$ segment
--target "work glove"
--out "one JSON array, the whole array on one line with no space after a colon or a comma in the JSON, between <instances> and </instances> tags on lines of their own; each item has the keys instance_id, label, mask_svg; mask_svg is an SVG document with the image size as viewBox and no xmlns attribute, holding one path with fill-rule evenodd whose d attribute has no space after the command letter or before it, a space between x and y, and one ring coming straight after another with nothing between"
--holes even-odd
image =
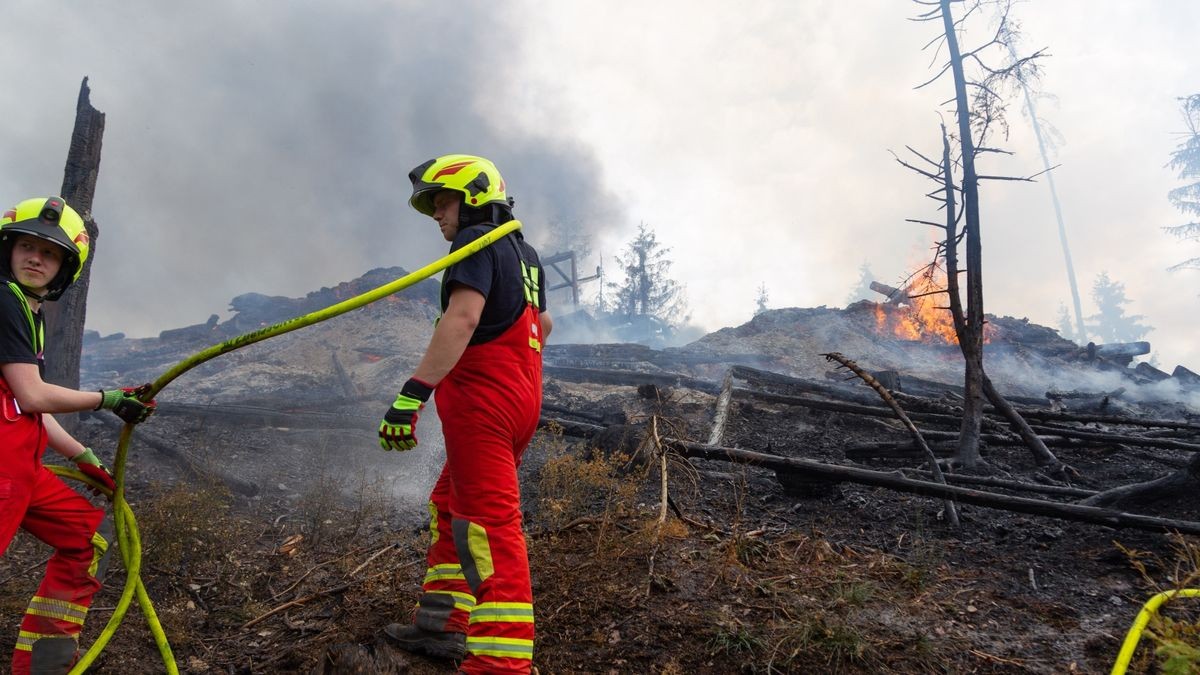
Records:
<instances>
[{"instance_id":1,"label":"work glove","mask_svg":"<svg viewBox=\"0 0 1200 675\"><path fill-rule=\"evenodd\" d=\"M102 409L110 410L125 422L131 424L140 423L150 416L156 409L156 402L152 400L144 403L138 397L152 386L148 383L136 388L126 388L110 390L100 390L102 400L97 410Z\"/></svg>"},{"instance_id":2,"label":"work glove","mask_svg":"<svg viewBox=\"0 0 1200 675\"><path fill-rule=\"evenodd\" d=\"M71 458L81 472L86 476L106 487L111 491L115 491L116 487L113 474L109 469L95 454L90 448L86 448L84 452ZM100 490L89 486L94 494L101 494Z\"/></svg>"},{"instance_id":3,"label":"work glove","mask_svg":"<svg viewBox=\"0 0 1200 675\"><path fill-rule=\"evenodd\" d=\"M388 450L405 451L417 446L418 440L415 434L415 429L419 414L434 388L415 378L410 378L403 386L395 401L385 414L378 431L381 449Z\"/></svg>"}]
</instances>

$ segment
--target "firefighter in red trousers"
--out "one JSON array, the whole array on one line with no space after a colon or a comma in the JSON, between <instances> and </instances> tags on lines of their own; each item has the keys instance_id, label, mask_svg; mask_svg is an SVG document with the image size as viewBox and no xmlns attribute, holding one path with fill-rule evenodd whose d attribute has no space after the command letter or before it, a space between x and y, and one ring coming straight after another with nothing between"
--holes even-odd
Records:
<instances>
[{"instance_id":1,"label":"firefighter in red trousers","mask_svg":"<svg viewBox=\"0 0 1200 675\"><path fill-rule=\"evenodd\" d=\"M6 550L19 526L55 549L40 587L27 607L12 660L12 673L66 673L78 657L78 638L94 594L99 590L113 542L111 519L43 466L40 459L47 446L72 461L86 475L114 490L112 475L92 451L68 434L50 414L109 409L129 423L141 422L153 411L154 403L140 403L135 389L83 392L43 382L43 333L41 303L58 298L79 276L89 252L89 242L82 218L59 197L29 199L6 211L0 221L0 417L0 553Z\"/></svg>"},{"instance_id":2,"label":"firefighter in red trousers","mask_svg":"<svg viewBox=\"0 0 1200 675\"><path fill-rule=\"evenodd\" d=\"M517 231L448 269L441 282L441 314L429 345L412 378L406 382L379 427L380 444L387 450L408 450L417 445L415 430L419 411L434 392L445 439L446 462L429 499L431 541L427 569L413 624L388 624L383 633L403 649L436 657L462 659L460 673L531 673L534 622L528 558L522 527L517 469L538 422L542 393L542 346L551 329L538 256ZM468 155L447 155L421 164L408 174L413 186L410 206L433 218L453 252L513 218L504 180L490 160Z\"/></svg>"}]
</instances>

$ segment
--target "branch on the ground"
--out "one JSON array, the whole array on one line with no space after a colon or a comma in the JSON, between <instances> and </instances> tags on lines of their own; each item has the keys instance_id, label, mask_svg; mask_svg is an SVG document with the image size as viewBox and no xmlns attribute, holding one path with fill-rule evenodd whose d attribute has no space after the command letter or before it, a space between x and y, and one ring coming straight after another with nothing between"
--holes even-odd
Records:
<instances>
[{"instance_id":1,"label":"branch on the ground","mask_svg":"<svg viewBox=\"0 0 1200 675\"><path fill-rule=\"evenodd\" d=\"M914 441L923 451L929 464L931 473L937 482L945 484L945 478L936 457L915 425L887 390L873 377L864 371L852 360L839 353L834 352L823 354L827 360L834 361L855 374L877 392L882 400L889 406L913 436ZM945 509L950 526L957 529L960 525L956 507L952 498L945 498L944 503Z\"/></svg>"},{"instance_id":2,"label":"branch on the ground","mask_svg":"<svg viewBox=\"0 0 1200 675\"><path fill-rule=\"evenodd\" d=\"M1200 535L1200 522L1177 520L1124 512L1111 509L1010 496L956 486L905 478L896 474L796 458L787 458L734 448L712 446L666 437L663 441L687 457L741 463L779 471L802 473L835 481L847 481L876 486L943 499L952 498L959 502L1005 510L1097 524L1117 528L1131 528L1159 532L1179 532L1185 534Z\"/></svg>"},{"instance_id":3,"label":"branch on the ground","mask_svg":"<svg viewBox=\"0 0 1200 675\"><path fill-rule=\"evenodd\" d=\"M1134 502L1147 503L1173 497L1183 490L1195 490L1200 473L1200 454L1193 457L1186 467L1175 472L1152 480L1118 487L1095 494L1077 503L1089 506L1105 507L1124 502Z\"/></svg>"}]
</instances>

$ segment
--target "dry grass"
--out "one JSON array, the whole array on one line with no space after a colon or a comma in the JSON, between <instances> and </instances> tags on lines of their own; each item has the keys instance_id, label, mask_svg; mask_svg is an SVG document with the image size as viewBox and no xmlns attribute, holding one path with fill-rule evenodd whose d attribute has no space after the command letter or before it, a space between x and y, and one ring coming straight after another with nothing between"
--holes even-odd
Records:
<instances>
[{"instance_id":1,"label":"dry grass","mask_svg":"<svg viewBox=\"0 0 1200 675\"><path fill-rule=\"evenodd\" d=\"M1200 597L1178 597L1166 601L1151 618L1140 645L1154 644L1152 659L1149 650L1141 648L1130 665L1149 669L1152 661L1166 675L1193 675L1200 672ZM1200 546L1192 539L1176 536L1173 540L1170 552L1165 556L1118 546L1127 557L1130 563L1152 590L1145 599L1149 600L1151 594L1200 588Z\"/></svg>"}]
</instances>

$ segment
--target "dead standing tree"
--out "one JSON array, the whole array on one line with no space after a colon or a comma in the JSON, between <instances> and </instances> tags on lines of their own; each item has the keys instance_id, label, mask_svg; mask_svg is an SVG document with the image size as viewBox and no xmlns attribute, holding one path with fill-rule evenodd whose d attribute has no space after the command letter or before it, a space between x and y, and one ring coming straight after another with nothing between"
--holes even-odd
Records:
<instances>
[{"instance_id":1,"label":"dead standing tree","mask_svg":"<svg viewBox=\"0 0 1200 675\"><path fill-rule=\"evenodd\" d=\"M73 389L79 389L82 339L86 314L86 304L91 268L94 262L98 237L98 228L90 213L98 174L105 121L105 115L91 105L89 89L86 76L82 81L77 103L77 113L64 173L64 178L60 196L82 216L90 241L90 256L78 280L70 286L58 301L45 305L49 333L46 351L47 381ZM77 420L77 414L55 416L69 430L73 430Z\"/></svg>"},{"instance_id":2,"label":"dead standing tree","mask_svg":"<svg viewBox=\"0 0 1200 675\"><path fill-rule=\"evenodd\" d=\"M1067 471L1024 420L1000 394L985 373L983 362L984 324L981 229L979 203L979 183L984 180L1031 180L1027 178L979 175L975 161L981 154L1006 152L986 145L992 126L1004 126L1004 87L1021 83L1021 78L1037 74L1036 61L1041 52L1016 60L1004 68L991 68L982 59L988 50L1007 51L1015 30L1008 17L1009 0L999 0L1000 20L990 41L964 54L957 39L965 21L982 7L984 0L973 0L960 19L954 19L950 0L914 0L920 5L932 7L915 20L942 22L942 34L926 46L946 46L948 59L936 75L916 88L928 86L950 71L954 85L953 110L958 134L950 135L942 125L942 161L934 161L909 148L933 169L922 168L896 158L901 164L938 183L938 188L927 195L941 202L946 222L912 221L942 228L946 234L937 246L934 267L938 256L945 259L948 298L958 342L965 361L963 415L955 463L967 469L976 469L981 463L979 451L984 396L1001 412L1030 448L1038 464L1055 476ZM964 308L959 280L958 246L961 242L965 248L966 303ZM980 75L968 80L965 63L973 63ZM951 138L957 141L958 157L953 157Z\"/></svg>"}]
</instances>

